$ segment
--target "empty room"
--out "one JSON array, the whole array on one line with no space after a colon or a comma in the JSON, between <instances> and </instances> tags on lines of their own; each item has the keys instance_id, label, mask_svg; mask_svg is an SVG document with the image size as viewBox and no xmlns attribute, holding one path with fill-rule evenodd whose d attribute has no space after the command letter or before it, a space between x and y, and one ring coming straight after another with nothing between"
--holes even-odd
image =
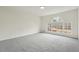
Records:
<instances>
[{"instance_id":1,"label":"empty room","mask_svg":"<svg viewBox=\"0 0 79 59\"><path fill-rule=\"evenodd\" d=\"M79 38L78 40L79 34L78 36L79 32L78 30L79 26L79 18L78 20L79 16L78 17L79 13L79 7L77 6L0 6L0 52L79 52Z\"/></svg>"}]
</instances>

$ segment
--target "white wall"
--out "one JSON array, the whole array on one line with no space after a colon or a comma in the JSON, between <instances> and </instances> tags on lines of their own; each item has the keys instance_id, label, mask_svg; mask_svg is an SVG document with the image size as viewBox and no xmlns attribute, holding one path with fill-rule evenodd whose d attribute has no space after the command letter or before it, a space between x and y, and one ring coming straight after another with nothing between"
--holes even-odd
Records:
<instances>
[{"instance_id":1,"label":"white wall","mask_svg":"<svg viewBox=\"0 0 79 59\"><path fill-rule=\"evenodd\" d=\"M40 32L39 31L40 25L40 21L39 17L27 12L19 11L15 9L11 9L10 7L0 7L0 40L3 40L17 37L26 35L36 33Z\"/></svg>"},{"instance_id":2,"label":"white wall","mask_svg":"<svg viewBox=\"0 0 79 59\"><path fill-rule=\"evenodd\" d=\"M62 17L63 21L66 22L71 22L72 24L72 31L71 29L72 33L72 34L67 33L69 34L65 33L55 32L52 33L55 34L67 36L71 37L78 38L78 33L77 35L78 31L78 18L77 20L78 16L78 9L74 9L74 10L67 11L55 14L44 16L41 17L41 21L42 23L41 28L41 32L45 32L49 33L47 27L48 29L48 22L54 18L52 17L58 16Z\"/></svg>"},{"instance_id":3,"label":"white wall","mask_svg":"<svg viewBox=\"0 0 79 59\"><path fill-rule=\"evenodd\" d=\"M78 9L78 40L79 38L79 7Z\"/></svg>"}]
</instances>

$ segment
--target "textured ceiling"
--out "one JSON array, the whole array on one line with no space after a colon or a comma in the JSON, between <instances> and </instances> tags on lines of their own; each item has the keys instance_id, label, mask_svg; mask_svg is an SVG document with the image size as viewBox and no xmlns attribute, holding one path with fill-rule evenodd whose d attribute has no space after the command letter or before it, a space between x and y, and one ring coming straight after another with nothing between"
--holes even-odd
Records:
<instances>
[{"instance_id":1,"label":"textured ceiling","mask_svg":"<svg viewBox=\"0 0 79 59\"><path fill-rule=\"evenodd\" d=\"M77 6L45 6L45 9L41 10L40 7L41 6L18 6L14 7L10 6L11 7L5 7L9 9L10 8L16 9L18 11L29 12L38 16L42 16L52 14L61 12L73 9L75 9L79 6L75 7Z\"/></svg>"}]
</instances>

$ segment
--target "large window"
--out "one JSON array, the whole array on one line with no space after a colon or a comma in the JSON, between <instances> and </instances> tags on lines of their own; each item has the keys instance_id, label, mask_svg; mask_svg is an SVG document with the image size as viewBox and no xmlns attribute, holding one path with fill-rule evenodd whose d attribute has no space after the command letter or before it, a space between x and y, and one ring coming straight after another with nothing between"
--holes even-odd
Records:
<instances>
[{"instance_id":1,"label":"large window","mask_svg":"<svg viewBox=\"0 0 79 59\"><path fill-rule=\"evenodd\" d=\"M67 33L71 33L71 28L72 30L71 25L71 23L69 22L57 21L61 19L60 18L56 17L58 18L54 18L53 22L49 22L48 27L48 31L53 32L62 32Z\"/></svg>"}]
</instances>

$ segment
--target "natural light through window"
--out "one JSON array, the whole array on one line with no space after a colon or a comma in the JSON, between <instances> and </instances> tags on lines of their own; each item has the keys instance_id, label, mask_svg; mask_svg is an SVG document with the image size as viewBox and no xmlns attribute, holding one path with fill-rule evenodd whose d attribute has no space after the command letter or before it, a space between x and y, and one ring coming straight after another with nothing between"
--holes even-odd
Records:
<instances>
[{"instance_id":1,"label":"natural light through window","mask_svg":"<svg viewBox=\"0 0 79 59\"><path fill-rule=\"evenodd\" d=\"M65 22L61 21L64 20L59 17L55 17L54 19L53 17L53 20L49 22L48 27L48 31L53 32L60 32L67 33L71 33L71 28L72 30L71 26L71 22Z\"/></svg>"}]
</instances>

